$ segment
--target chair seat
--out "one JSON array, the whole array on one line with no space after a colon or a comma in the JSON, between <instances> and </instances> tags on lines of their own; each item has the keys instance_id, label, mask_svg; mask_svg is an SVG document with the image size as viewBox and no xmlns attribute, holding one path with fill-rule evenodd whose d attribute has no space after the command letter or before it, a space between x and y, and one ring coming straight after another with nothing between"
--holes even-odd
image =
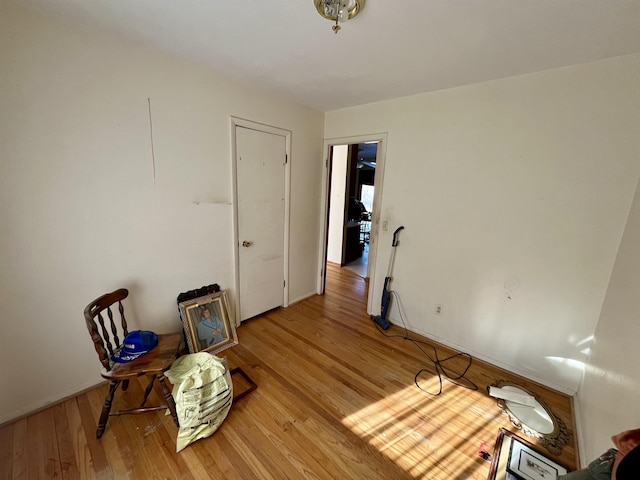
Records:
<instances>
[{"instance_id":1,"label":"chair seat","mask_svg":"<svg viewBox=\"0 0 640 480\"><path fill-rule=\"evenodd\" d=\"M109 380L123 380L138 377L143 375L160 374L170 368L177 355L182 337L181 333L173 333L171 334L162 334L158 335L158 345L150 351L134 361L127 363L113 363L110 372L102 368L101 375L102 377Z\"/></svg>"}]
</instances>

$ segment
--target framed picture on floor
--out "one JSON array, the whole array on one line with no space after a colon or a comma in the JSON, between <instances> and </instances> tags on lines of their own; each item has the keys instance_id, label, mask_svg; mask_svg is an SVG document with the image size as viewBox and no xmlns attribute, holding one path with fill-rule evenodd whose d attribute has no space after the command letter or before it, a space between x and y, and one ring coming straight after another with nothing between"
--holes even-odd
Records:
<instances>
[{"instance_id":1,"label":"framed picture on floor","mask_svg":"<svg viewBox=\"0 0 640 480\"><path fill-rule=\"evenodd\" d=\"M523 443L514 438L511 443L507 470L519 479L526 480L556 480L558 476L568 473L565 468L532 449Z\"/></svg>"},{"instance_id":2,"label":"framed picture on floor","mask_svg":"<svg viewBox=\"0 0 640 480\"><path fill-rule=\"evenodd\" d=\"M214 293L184 301L178 303L179 310L183 325L188 349L190 353L204 351L214 354L238 344L238 340L235 323L230 320L230 310L226 290Z\"/></svg>"}]
</instances>

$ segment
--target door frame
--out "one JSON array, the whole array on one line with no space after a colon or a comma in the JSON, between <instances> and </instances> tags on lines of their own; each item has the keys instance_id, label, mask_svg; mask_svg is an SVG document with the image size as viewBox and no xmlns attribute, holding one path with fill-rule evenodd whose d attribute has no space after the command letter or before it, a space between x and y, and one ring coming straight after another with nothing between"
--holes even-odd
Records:
<instances>
[{"instance_id":1,"label":"door frame","mask_svg":"<svg viewBox=\"0 0 640 480\"><path fill-rule=\"evenodd\" d=\"M321 245L318 262L318 269L319 275L317 283L317 294L322 295L324 291L326 271L326 261L328 237L328 223L330 191L331 180L329 176L331 171L330 165L331 159L331 147L338 145L366 143L375 141L379 142L376 161L376 170L374 184L374 198L369 247L368 270L370 277L368 292L367 313L372 314L374 301L373 292L376 281L376 263L378 236L380 222L383 191L384 170L388 137L387 132L325 139L323 149L324 172L322 182L322 194L320 236Z\"/></svg>"},{"instance_id":2,"label":"door frame","mask_svg":"<svg viewBox=\"0 0 640 480\"><path fill-rule=\"evenodd\" d=\"M283 298L283 307L287 307L289 300L289 250L290 214L290 187L291 177L290 173L291 155L291 131L237 117L230 116L231 142L231 160L233 216L232 220L233 230L233 275L236 295L233 302L235 322L240 327L240 284L239 259L238 204L237 149L236 126L285 137L285 145L284 194L285 198L284 207L284 241L283 264L284 281Z\"/></svg>"}]
</instances>

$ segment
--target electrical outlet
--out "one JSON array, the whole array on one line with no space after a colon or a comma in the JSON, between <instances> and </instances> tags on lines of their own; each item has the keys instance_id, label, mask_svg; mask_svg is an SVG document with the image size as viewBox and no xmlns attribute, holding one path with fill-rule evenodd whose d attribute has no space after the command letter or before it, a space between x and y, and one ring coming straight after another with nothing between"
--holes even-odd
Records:
<instances>
[{"instance_id":1,"label":"electrical outlet","mask_svg":"<svg viewBox=\"0 0 640 480\"><path fill-rule=\"evenodd\" d=\"M434 311L434 313L437 315L439 315L443 312L442 311L443 308L441 304L435 304Z\"/></svg>"},{"instance_id":2,"label":"electrical outlet","mask_svg":"<svg viewBox=\"0 0 640 480\"><path fill-rule=\"evenodd\" d=\"M388 221L386 220L385 219L382 223L382 229L385 233L386 232L388 231Z\"/></svg>"}]
</instances>

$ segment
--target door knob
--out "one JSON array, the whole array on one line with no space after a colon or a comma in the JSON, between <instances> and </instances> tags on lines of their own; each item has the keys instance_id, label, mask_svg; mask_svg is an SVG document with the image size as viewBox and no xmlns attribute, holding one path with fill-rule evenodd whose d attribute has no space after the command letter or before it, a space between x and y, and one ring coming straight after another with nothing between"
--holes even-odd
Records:
<instances>
[{"instance_id":1,"label":"door knob","mask_svg":"<svg viewBox=\"0 0 640 480\"><path fill-rule=\"evenodd\" d=\"M254 243L250 241L246 241L246 240L242 242L242 246L245 247L249 247Z\"/></svg>"}]
</instances>

